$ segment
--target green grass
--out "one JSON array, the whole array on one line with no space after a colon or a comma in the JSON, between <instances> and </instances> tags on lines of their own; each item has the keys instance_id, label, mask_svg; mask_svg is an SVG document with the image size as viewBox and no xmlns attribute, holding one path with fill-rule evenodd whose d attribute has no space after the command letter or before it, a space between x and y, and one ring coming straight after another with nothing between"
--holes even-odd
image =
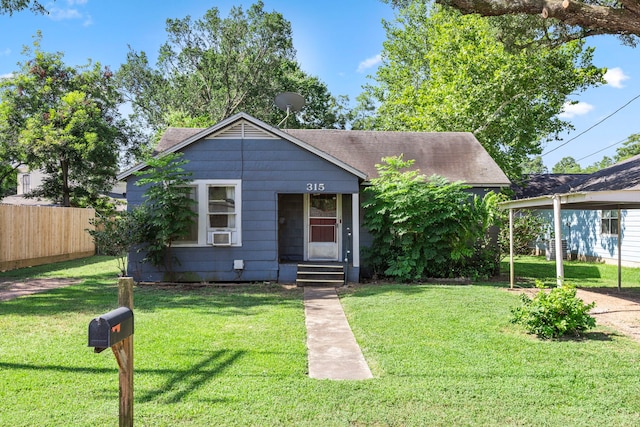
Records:
<instances>
[{"instance_id":1,"label":"green grass","mask_svg":"<svg viewBox=\"0 0 640 427\"><path fill-rule=\"evenodd\" d=\"M588 263L576 261L564 261L564 268L565 280L579 287L589 288L598 287L617 287L618 281L618 270L617 265L598 263ZM517 256L515 260L515 276L520 279L520 285L528 286L532 285L535 279L540 279L546 284L555 286L556 280L556 267L554 261L546 261L545 257ZM622 288L640 288L640 268L623 268L621 270ZM508 275L509 271L508 259L501 264L501 271Z\"/></svg>"},{"instance_id":2,"label":"green grass","mask_svg":"<svg viewBox=\"0 0 640 427\"><path fill-rule=\"evenodd\" d=\"M8 278L15 279L40 278L80 278L84 280L107 280L112 278L119 273L116 258L105 256L94 256L92 257L84 258L50 264L0 272L0 279L4 279Z\"/></svg>"},{"instance_id":3,"label":"green grass","mask_svg":"<svg viewBox=\"0 0 640 427\"><path fill-rule=\"evenodd\" d=\"M287 426L392 426L511 425L631 426L640 424L640 384L637 379L640 345L601 326L581 340L539 341L509 322L510 308L517 303L518 294L503 291L506 284L487 283L470 286L408 285L368 285L340 292L343 306L375 378L364 381L311 380L307 376L302 290L258 285L229 288L205 287L135 287L135 424L142 426L199 426L222 425ZM110 350L96 355L86 345L89 320L115 307L117 296L115 269L112 276L98 278L104 258L85 271L88 279L74 286L0 303L0 425L20 426L117 425L118 379L116 361ZM63 267L76 278L81 266ZM519 269L531 278L536 274L523 265ZM54 268L40 274L55 275Z\"/></svg>"}]
</instances>

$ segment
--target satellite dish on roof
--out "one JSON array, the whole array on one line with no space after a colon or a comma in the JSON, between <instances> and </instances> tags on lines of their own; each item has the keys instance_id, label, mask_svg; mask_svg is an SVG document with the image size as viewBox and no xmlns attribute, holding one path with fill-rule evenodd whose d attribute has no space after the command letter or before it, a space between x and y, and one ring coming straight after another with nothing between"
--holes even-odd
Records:
<instances>
[{"instance_id":1,"label":"satellite dish on roof","mask_svg":"<svg viewBox=\"0 0 640 427\"><path fill-rule=\"evenodd\" d=\"M276 106L282 110L286 112L286 117L276 126L280 127L281 124L286 121L289 116L292 112L296 112L301 110L305 105L305 101L303 97L299 94L294 92L284 92L277 95L275 99Z\"/></svg>"}]
</instances>

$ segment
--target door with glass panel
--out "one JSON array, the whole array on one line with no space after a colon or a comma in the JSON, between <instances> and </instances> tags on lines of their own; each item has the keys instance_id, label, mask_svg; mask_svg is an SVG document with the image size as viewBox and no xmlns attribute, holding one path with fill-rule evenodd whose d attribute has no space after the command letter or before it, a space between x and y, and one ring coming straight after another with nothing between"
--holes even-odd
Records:
<instances>
[{"instance_id":1,"label":"door with glass panel","mask_svg":"<svg viewBox=\"0 0 640 427\"><path fill-rule=\"evenodd\" d=\"M306 236L307 260L318 260L335 261L339 260L340 242L341 198L339 194L322 194L310 194L306 195L306 209L307 225Z\"/></svg>"}]
</instances>

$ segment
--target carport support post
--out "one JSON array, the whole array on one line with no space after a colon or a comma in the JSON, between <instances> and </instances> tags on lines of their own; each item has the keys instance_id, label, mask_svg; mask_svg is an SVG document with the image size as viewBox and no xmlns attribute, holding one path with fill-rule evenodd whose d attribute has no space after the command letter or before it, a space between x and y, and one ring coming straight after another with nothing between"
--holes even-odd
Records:
<instances>
[{"instance_id":1,"label":"carport support post","mask_svg":"<svg viewBox=\"0 0 640 427\"><path fill-rule=\"evenodd\" d=\"M119 427L132 427L133 425L133 335L131 335L115 345L111 347L117 361L119 368ZM118 280L118 305L133 310L133 278L129 277L123 277Z\"/></svg>"},{"instance_id":2,"label":"carport support post","mask_svg":"<svg viewBox=\"0 0 640 427\"><path fill-rule=\"evenodd\" d=\"M555 194L553 198L554 216L555 249L556 263L556 269L557 285L558 287L562 286L564 279L563 264L562 241L561 205L560 195Z\"/></svg>"},{"instance_id":3,"label":"carport support post","mask_svg":"<svg viewBox=\"0 0 640 427\"><path fill-rule=\"evenodd\" d=\"M513 221L514 223L514 213L512 207L509 210L509 242L510 254L510 288L513 289L515 280L514 265L514 244L513 240L514 226Z\"/></svg>"},{"instance_id":4,"label":"carport support post","mask_svg":"<svg viewBox=\"0 0 640 427\"><path fill-rule=\"evenodd\" d=\"M621 232L622 229L621 224L622 220L621 215L621 210L618 205L617 211L617 215L618 221L617 220L618 227L617 231L618 237L618 243L617 247L618 255L618 291L621 291L621 269L622 265L621 246L622 235Z\"/></svg>"}]
</instances>

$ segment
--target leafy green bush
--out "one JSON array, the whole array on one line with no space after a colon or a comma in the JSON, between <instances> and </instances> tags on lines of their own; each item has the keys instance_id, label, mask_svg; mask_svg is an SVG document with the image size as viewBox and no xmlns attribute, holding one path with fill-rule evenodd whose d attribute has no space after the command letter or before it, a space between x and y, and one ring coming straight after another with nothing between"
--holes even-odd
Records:
<instances>
[{"instance_id":1,"label":"leafy green bush","mask_svg":"<svg viewBox=\"0 0 640 427\"><path fill-rule=\"evenodd\" d=\"M134 184L138 186L147 186L144 195L144 202L140 205L135 207L137 217L142 219L143 226L139 232L146 254L145 260L158 267L164 267L171 277L173 274L173 265L174 261L180 262L172 254L172 244L180 238L188 235L196 214L192 209L196 202L190 196L192 190L191 183L191 172L184 170L182 166L187 164L189 160L181 159L183 153L171 153L160 157L147 159L148 168L133 174L142 177Z\"/></svg>"},{"instance_id":2,"label":"leafy green bush","mask_svg":"<svg viewBox=\"0 0 640 427\"><path fill-rule=\"evenodd\" d=\"M557 338L567 334L579 335L583 331L595 327L596 323L594 318L587 313L595 306L595 302L586 305L581 299L576 297L576 288L572 285L564 284L561 286L553 289L548 293L541 289L534 297L530 298L523 293L521 297L521 305L512 309L512 322L524 325L528 332L534 334L543 339ZM536 287L543 288L542 281L536 281Z\"/></svg>"},{"instance_id":3,"label":"leafy green bush","mask_svg":"<svg viewBox=\"0 0 640 427\"><path fill-rule=\"evenodd\" d=\"M365 189L370 196L363 204L365 211L364 223L374 239L367 254L370 264L376 273L404 281L420 280L426 277L438 277L443 278L464 276L483 277L491 275L496 269L498 258L490 250L497 245L488 238L488 230L493 225L497 209L497 197L493 192L479 198L468 191L469 187L459 182L450 183L445 178L435 175L427 178L416 171L400 172L413 164L412 160L404 161L401 156L384 158L385 165L376 165L380 176L371 180L371 186Z\"/></svg>"},{"instance_id":4,"label":"leafy green bush","mask_svg":"<svg viewBox=\"0 0 640 427\"><path fill-rule=\"evenodd\" d=\"M530 255L532 252L531 244L543 236L545 229L546 223L545 219L538 215L527 210L523 210L514 212L513 225L513 235L514 255ZM508 210L502 210L501 226L499 237L500 249L503 254L509 254L510 250Z\"/></svg>"}]
</instances>

